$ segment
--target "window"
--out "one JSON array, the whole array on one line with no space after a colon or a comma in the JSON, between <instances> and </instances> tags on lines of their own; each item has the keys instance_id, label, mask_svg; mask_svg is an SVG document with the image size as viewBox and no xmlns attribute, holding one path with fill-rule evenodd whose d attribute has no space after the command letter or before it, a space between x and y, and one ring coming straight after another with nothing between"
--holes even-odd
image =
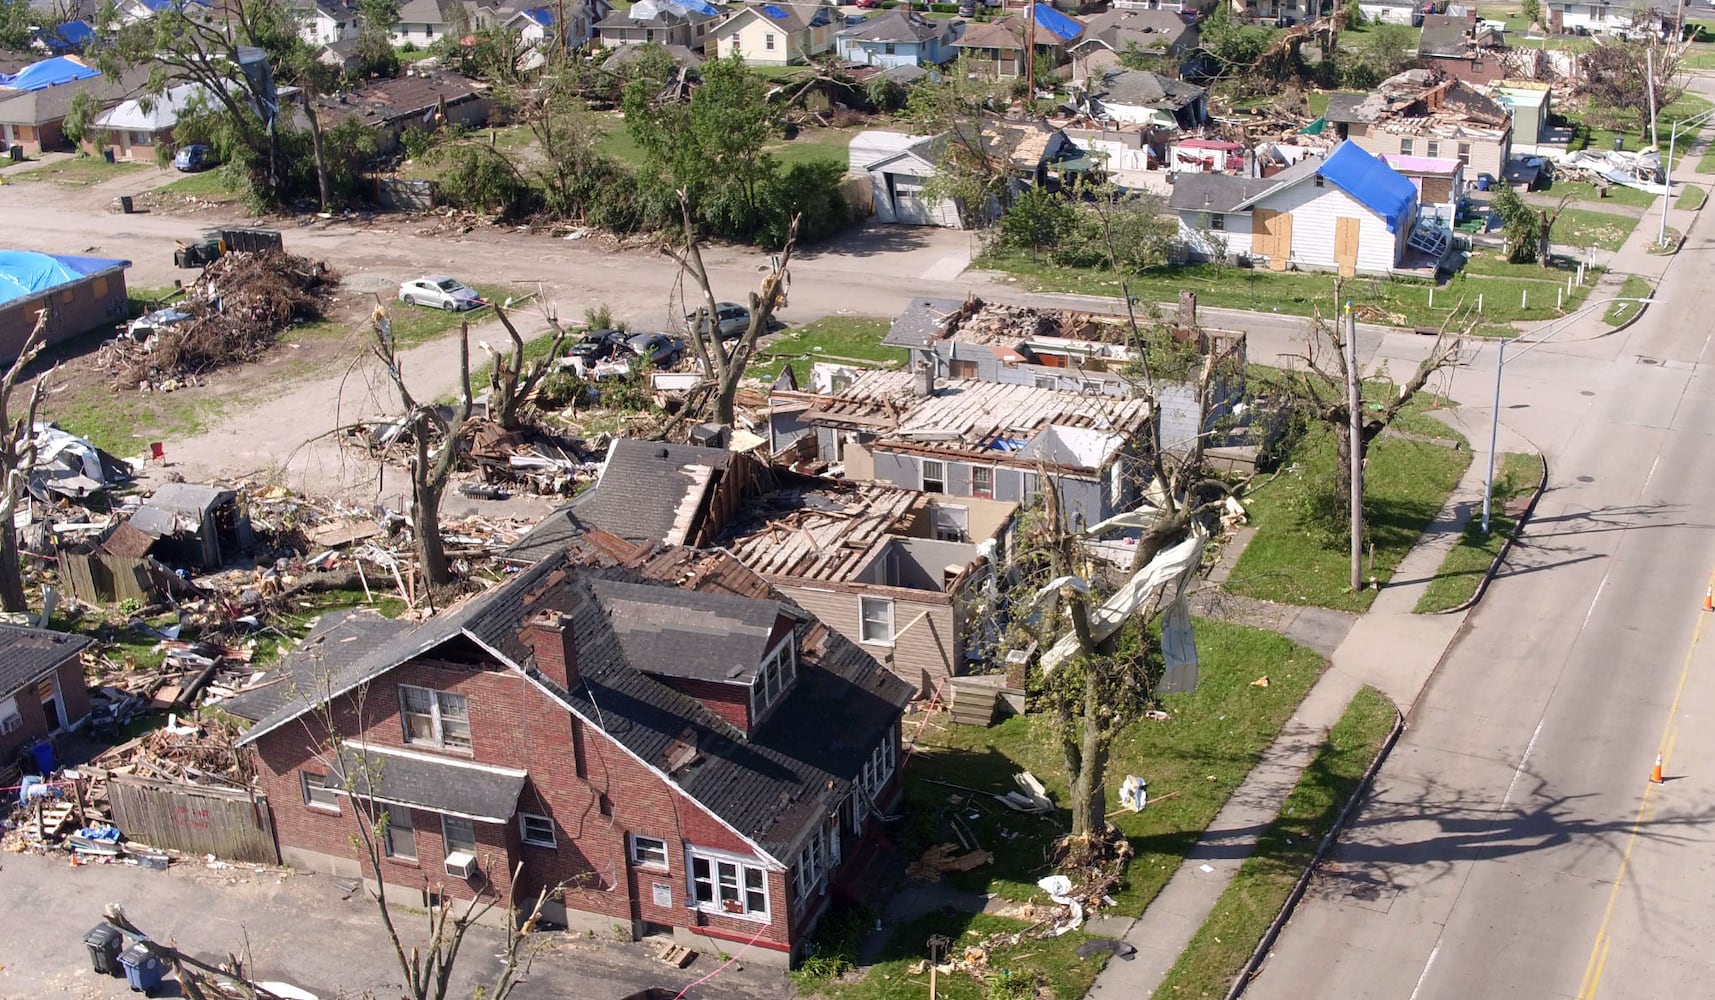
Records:
<instances>
[{"instance_id":1,"label":"window","mask_svg":"<svg viewBox=\"0 0 1715 1000\"><path fill-rule=\"evenodd\" d=\"M751 686L751 717L753 722L778 700L795 678L795 636L789 634L762 664Z\"/></svg>"},{"instance_id":2,"label":"window","mask_svg":"<svg viewBox=\"0 0 1715 1000\"><path fill-rule=\"evenodd\" d=\"M1314 175L1313 186L1317 188L1325 188L1325 177L1319 173Z\"/></svg>"},{"instance_id":3,"label":"window","mask_svg":"<svg viewBox=\"0 0 1715 1000\"><path fill-rule=\"evenodd\" d=\"M991 467L974 466L972 470L972 496L980 498L993 498L995 470Z\"/></svg>"},{"instance_id":4,"label":"window","mask_svg":"<svg viewBox=\"0 0 1715 1000\"><path fill-rule=\"evenodd\" d=\"M388 806L386 812L386 853L388 857L409 861L417 860L412 809L402 806Z\"/></svg>"},{"instance_id":5,"label":"window","mask_svg":"<svg viewBox=\"0 0 1715 1000\"><path fill-rule=\"evenodd\" d=\"M892 55L896 54L896 43L888 42L883 45L884 54L888 55Z\"/></svg>"},{"instance_id":6,"label":"window","mask_svg":"<svg viewBox=\"0 0 1715 1000\"><path fill-rule=\"evenodd\" d=\"M773 51L775 48L776 35L770 33L765 36L765 50L769 51Z\"/></svg>"},{"instance_id":7,"label":"window","mask_svg":"<svg viewBox=\"0 0 1715 1000\"><path fill-rule=\"evenodd\" d=\"M949 361L949 377L955 379L974 379L979 376L978 365L974 360L956 360Z\"/></svg>"},{"instance_id":8,"label":"window","mask_svg":"<svg viewBox=\"0 0 1715 1000\"><path fill-rule=\"evenodd\" d=\"M95 298L104 298L108 293L107 279L104 277L96 278L92 283L92 293Z\"/></svg>"},{"instance_id":9,"label":"window","mask_svg":"<svg viewBox=\"0 0 1715 1000\"><path fill-rule=\"evenodd\" d=\"M554 848L557 844L555 824L551 818L535 814L519 813L521 839L523 843L535 846Z\"/></svg>"},{"instance_id":10,"label":"window","mask_svg":"<svg viewBox=\"0 0 1715 1000\"><path fill-rule=\"evenodd\" d=\"M632 835L630 839L630 857L632 865L653 869L668 870L669 866L666 841L662 839Z\"/></svg>"},{"instance_id":11,"label":"window","mask_svg":"<svg viewBox=\"0 0 1715 1000\"><path fill-rule=\"evenodd\" d=\"M407 743L424 743L452 749L468 750L472 747L466 696L407 685L400 685L401 712Z\"/></svg>"},{"instance_id":12,"label":"window","mask_svg":"<svg viewBox=\"0 0 1715 1000\"><path fill-rule=\"evenodd\" d=\"M1225 231L1225 217L1224 213L1209 213L1208 218L1208 228L1213 231Z\"/></svg>"},{"instance_id":13,"label":"window","mask_svg":"<svg viewBox=\"0 0 1715 1000\"><path fill-rule=\"evenodd\" d=\"M921 488L923 492L934 493L946 493L946 476L945 463L939 460L923 459L921 463Z\"/></svg>"},{"instance_id":14,"label":"window","mask_svg":"<svg viewBox=\"0 0 1715 1000\"><path fill-rule=\"evenodd\" d=\"M854 797L856 804L853 817L853 829L861 832L863 822L876 798L892 776L896 764L895 729L891 726L882 742L876 747L860 772L855 783L857 787Z\"/></svg>"},{"instance_id":15,"label":"window","mask_svg":"<svg viewBox=\"0 0 1715 1000\"><path fill-rule=\"evenodd\" d=\"M762 868L693 852L691 856L692 882L693 893L699 908L739 917L768 919L768 909L766 873Z\"/></svg>"},{"instance_id":16,"label":"window","mask_svg":"<svg viewBox=\"0 0 1715 1000\"><path fill-rule=\"evenodd\" d=\"M865 643L891 645L894 640L894 602L888 599L865 597L860 597L860 640Z\"/></svg>"},{"instance_id":17,"label":"window","mask_svg":"<svg viewBox=\"0 0 1715 1000\"><path fill-rule=\"evenodd\" d=\"M302 771L301 778L304 802L308 805L338 812L340 808L337 793L339 786L336 782L331 782L328 775Z\"/></svg>"},{"instance_id":18,"label":"window","mask_svg":"<svg viewBox=\"0 0 1715 1000\"><path fill-rule=\"evenodd\" d=\"M1431 140L1426 143L1426 154L1430 159L1439 158L1440 154L1440 142L1435 140Z\"/></svg>"},{"instance_id":19,"label":"window","mask_svg":"<svg viewBox=\"0 0 1715 1000\"><path fill-rule=\"evenodd\" d=\"M474 854L476 850L476 841L473 824L469 819L447 815L442 815L442 829L445 852L449 854L459 850Z\"/></svg>"},{"instance_id":20,"label":"window","mask_svg":"<svg viewBox=\"0 0 1715 1000\"><path fill-rule=\"evenodd\" d=\"M840 863L840 818L837 814L828 820L806 843L800 854L794 872L795 900L800 909L825 887L828 879Z\"/></svg>"},{"instance_id":21,"label":"window","mask_svg":"<svg viewBox=\"0 0 1715 1000\"><path fill-rule=\"evenodd\" d=\"M598 793L598 810L601 816L608 818L612 818L613 814L612 801L605 793Z\"/></svg>"},{"instance_id":22,"label":"window","mask_svg":"<svg viewBox=\"0 0 1715 1000\"><path fill-rule=\"evenodd\" d=\"M968 508L961 506L951 506L931 504L934 535L937 540L955 542L968 542Z\"/></svg>"},{"instance_id":23,"label":"window","mask_svg":"<svg viewBox=\"0 0 1715 1000\"><path fill-rule=\"evenodd\" d=\"M1466 166L1470 166L1471 150L1471 143L1460 142L1457 147L1457 159Z\"/></svg>"},{"instance_id":24,"label":"window","mask_svg":"<svg viewBox=\"0 0 1715 1000\"><path fill-rule=\"evenodd\" d=\"M1035 388L1052 390L1058 388L1058 379L1054 376L1038 375L1033 377L1033 384Z\"/></svg>"}]
</instances>

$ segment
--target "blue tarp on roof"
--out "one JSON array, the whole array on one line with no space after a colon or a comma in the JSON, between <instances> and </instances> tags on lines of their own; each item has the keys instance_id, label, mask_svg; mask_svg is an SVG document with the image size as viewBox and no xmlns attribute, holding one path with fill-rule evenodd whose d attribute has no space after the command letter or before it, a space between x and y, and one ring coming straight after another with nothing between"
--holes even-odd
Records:
<instances>
[{"instance_id":1,"label":"blue tarp on roof","mask_svg":"<svg viewBox=\"0 0 1715 1000\"><path fill-rule=\"evenodd\" d=\"M55 85L66 83L99 75L99 71L67 57L61 56L40 61L25 67L16 74L9 76L0 73L0 87L6 87L22 91L36 91Z\"/></svg>"},{"instance_id":2,"label":"blue tarp on roof","mask_svg":"<svg viewBox=\"0 0 1715 1000\"><path fill-rule=\"evenodd\" d=\"M30 251L0 250L0 305L47 291L79 280L84 277L118 267L130 267L130 261L89 257L53 255Z\"/></svg>"},{"instance_id":3,"label":"blue tarp on roof","mask_svg":"<svg viewBox=\"0 0 1715 1000\"><path fill-rule=\"evenodd\" d=\"M1084 26L1045 3L1035 3L1034 18L1038 29L1045 30L1063 42L1069 41L1081 34Z\"/></svg>"},{"instance_id":4,"label":"blue tarp on roof","mask_svg":"<svg viewBox=\"0 0 1715 1000\"><path fill-rule=\"evenodd\" d=\"M1351 141L1345 141L1323 162L1317 172L1352 197L1383 218L1389 232L1397 232L1399 226L1414 214L1413 207L1417 192L1412 182Z\"/></svg>"},{"instance_id":5,"label":"blue tarp on roof","mask_svg":"<svg viewBox=\"0 0 1715 1000\"><path fill-rule=\"evenodd\" d=\"M39 32L39 38L51 51L62 52L72 49L79 49L95 38L95 33L91 25L81 20L74 20L60 25L54 28Z\"/></svg>"},{"instance_id":6,"label":"blue tarp on roof","mask_svg":"<svg viewBox=\"0 0 1715 1000\"><path fill-rule=\"evenodd\" d=\"M684 9L707 16L714 16L722 12L715 5L704 0L671 0L671 2Z\"/></svg>"},{"instance_id":7,"label":"blue tarp on roof","mask_svg":"<svg viewBox=\"0 0 1715 1000\"><path fill-rule=\"evenodd\" d=\"M541 7L524 9L521 13L540 27L550 27L554 22L554 15L551 10Z\"/></svg>"}]
</instances>

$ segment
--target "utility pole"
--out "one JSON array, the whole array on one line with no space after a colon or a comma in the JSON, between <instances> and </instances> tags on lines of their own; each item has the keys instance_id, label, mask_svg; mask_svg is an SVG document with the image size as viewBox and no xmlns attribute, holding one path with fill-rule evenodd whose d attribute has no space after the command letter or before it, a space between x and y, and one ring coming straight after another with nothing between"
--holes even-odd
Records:
<instances>
[{"instance_id":1,"label":"utility pole","mask_svg":"<svg viewBox=\"0 0 1715 1000\"><path fill-rule=\"evenodd\" d=\"M1656 95L1656 79L1654 75L1653 60L1655 41L1652 35L1651 43L1646 50L1646 76L1648 107L1650 125L1651 145L1658 146Z\"/></svg>"},{"instance_id":2,"label":"utility pole","mask_svg":"<svg viewBox=\"0 0 1715 1000\"><path fill-rule=\"evenodd\" d=\"M1034 13L1036 0L1027 0L1026 46L1026 73L1028 86L1027 95L1027 107L1034 98L1035 26L1035 17Z\"/></svg>"},{"instance_id":3,"label":"utility pole","mask_svg":"<svg viewBox=\"0 0 1715 1000\"><path fill-rule=\"evenodd\" d=\"M1351 588L1354 593L1360 591L1363 583L1362 572L1363 501L1364 488L1363 483L1361 394L1356 339L1356 321L1349 300L1345 305L1346 366L1350 432L1351 532L1350 546L1351 568Z\"/></svg>"}]
</instances>

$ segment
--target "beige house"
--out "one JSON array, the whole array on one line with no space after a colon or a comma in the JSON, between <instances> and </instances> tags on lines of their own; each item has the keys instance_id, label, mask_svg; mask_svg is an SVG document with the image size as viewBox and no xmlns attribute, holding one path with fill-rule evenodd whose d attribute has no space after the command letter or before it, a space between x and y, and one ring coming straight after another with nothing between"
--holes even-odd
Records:
<instances>
[{"instance_id":1,"label":"beige house","mask_svg":"<svg viewBox=\"0 0 1715 1000\"><path fill-rule=\"evenodd\" d=\"M722 22L712 32L719 57L726 58L736 53L746 64L780 66L807 62L814 57L833 49L836 32L844 27L845 19L837 8L821 5L762 4L741 9Z\"/></svg>"},{"instance_id":2,"label":"beige house","mask_svg":"<svg viewBox=\"0 0 1715 1000\"><path fill-rule=\"evenodd\" d=\"M1435 80L1427 70L1412 70L1389 79L1370 94L1332 94L1325 117L1340 138L1349 140L1375 156L1459 160L1467 178L1486 173L1495 178L1503 177L1512 154L1513 126L1507 107L1458 78Z\"/></svg>"}]
</instances>

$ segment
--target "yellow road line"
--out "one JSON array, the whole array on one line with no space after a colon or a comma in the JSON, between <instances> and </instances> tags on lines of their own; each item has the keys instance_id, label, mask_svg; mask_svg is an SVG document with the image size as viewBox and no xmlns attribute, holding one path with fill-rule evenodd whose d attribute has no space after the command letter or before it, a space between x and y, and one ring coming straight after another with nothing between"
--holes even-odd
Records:
<instances>
[{"instance_id":1,"label":"yellow road line","mask_svg":"<svg viewBox=\"0 0 1715 1000\"><path fill-rule=\"evenodd\" d=\"M1642 825L1652 815L1658 786L1648 782L1627 841L1597 935L1594 941L1577 997L1581 1000L1593 1000L1600 984L1611 940L1610 925L1632 854L1638 840ZM1701 611L1685 656L1675 695L1671 704L1660 742L1664 768L1670 759L1677 736L1676 722L1678 711L1688 680L1694 654L1703 637L1708 617ZM1715 574L1711 575L1711 586L1715 586Z\"/></svg>"}]
</instances>

